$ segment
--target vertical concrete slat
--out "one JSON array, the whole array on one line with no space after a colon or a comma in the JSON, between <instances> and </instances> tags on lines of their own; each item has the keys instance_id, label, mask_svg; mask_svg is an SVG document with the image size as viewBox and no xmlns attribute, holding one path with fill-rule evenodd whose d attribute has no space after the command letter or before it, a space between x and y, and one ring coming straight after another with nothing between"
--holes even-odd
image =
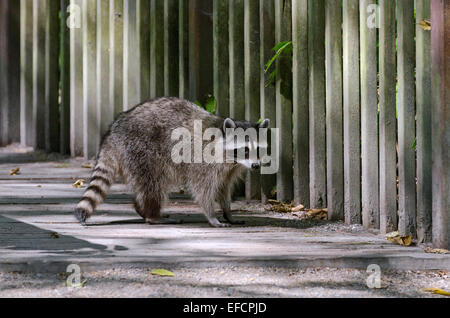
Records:
<instances>
[{"instance_id":1,"label":"vertical concrete slat","mask_svg":"<svg viewBox=\"0 0 450 318\"><path fill-rule=\"evenodd\" d=\"M33 25L32 27L33 19L33 1L25 0L21 0L20 5L21 14L20 53L21 62L20 69L20 93L21 97L20 102L20 127L21 145L25 146L33 144L34 132L31 125L33 112L32 105L32 91L33 87L32 82L32 73Z\"/></svg>"},{"instance_id":2,"label":"vertical concrete slat","mask_svg":"<svg viewBox=\"0 0 450 318\"><path fill-rule=\"evenodd\" d=\"M164 0L164 72L164 95L169 96L177 96L179 92L179 81L178 74L179 70L178 61L178 14L178 0Z\"/></svg>"},{"instance_id":3,"label":"vertical concrete slat","mask_svg":"<svg viewBox=\"0 0 450 318\"><path fill-rule=\"evenodd\" d=\"M229 71L229 34L228 30L229 18L229 6L230 4L228 0L213 0L213 39L214 61L213 72L214 70L214 94L216 101L216 114L223 117L228 117L230 113L230 100L229 96L230 92Z\"/></svg>"},{"instance_id":4,"label":"vertical concrete slat","mask_svg":"<svg viewBox=\"0 0 450 318\"><path fill-rule=\"evenodd\" d=\"M98 150L100 130L98 123L97 90L95 89L97 84L97 47L97 40L96 36L97 28L97 2L90 0L84 0L82 9L83 23L82 31L83 33L83 116L83 155L85 159L90 159L95 156Z\"/></svg>"},{"instance_id":5,"label":"vertical concrete slat","mask_svg":"<svg viewBox=\"0 0 450 318\"><path fill-rule=\"evenodd\" d=\"M124 49L123 44L124 20L123 16L124 12L124 5L123 0L110 0L110 16L109 14L110 21L110 81L109 92L110 96L109 98L111 107L114 111L114 117L124 110L123 101L123 53Z\"/></svg>"},{"instance_id":6,"label":"vertical concrete slat","mask_svg":"<svg viewBox=\"0 0 450 318\"><path fill-rule=\"evenodd\" d=\"M183 99L187 99L189 95L189 5L188 1L179 1L179 20L178 24L179 30L179 51L179 92L178 96Z\"/></svg>"},{"instance_id":7,"label":"vertical concrete slat","mask_svg":"<svg viewBox=\"0 0 450 318\"><path fill-rule=\"evenodd\" d=\"M244 49L245 71L244 77L245 79L245 119L249 121L256 122L258 121L260 113L260 64L260 56L259 51L260 47L259 28L259 1L245 0L244 7ZM260 172L250 171L246 177L246 200L260 199Z\"/></svg>"},{"instance_id":8,"label":"vertical concrete slat","mask_svg":"<svg viewBox=\"0 0 450 318\"><path fill-rule=\"evenodd\" d=\"M343 202L344 196L343 165L343 102L342 39L342 1L338 0L328 0L326 3L326 109L326 129L327 151L327 195L328 219L333 220L344 220Z\"/></svg>"},{"instance_id":9,"label":"vertical concrete slat","mask_svg":"<svg viewBox=\"0 0 450 318\"><path fill-rule=\"evenodd\" d=\"M32 146L36 149L45 149L45 27L46 1L34 0L33 7L33 116L32 127L36 134Z\"/></svg>"},{"instance_id":10,"label":"vertical concrete slat","mask_svg":"<svg viewBox=\"0 0 450 318\"><path fill-rule=\"evenodd\" d=\"M141 102L150 99L150 74L151 70L150 65L150 2L147 0L137 0L137 32L139 51L139 62L138 66L139 80L140 95L138 97L139 102Z\"/></svg>"},{"instance_id":11,"label":"vertical concrete slat","mask_svg":"<svg viewBox=\"0 0 450 318\"><path fill-rule=\"evenodd\" d=\"M270 119L270 128L276 128L276 108L275 83L268 84L269 78L269 73L265 74L265 64L271 59L275 52L272 50L275 45L275 12L274 1L270 0L260 0L260 65L260 71L261 75L260 84L260 92L261 118ZM276 186L277 175L275 174L265 174L261 175L261 198L263 203L273 196L273 191ZM238 64L234 61L236 67L234 71L234 80L229 85L236 85L235 93L236 98L231 109L239 107L238 91L239 92L237 84L239 80L240 70ZM238 33L236 29L237 36L241 39ZM236 59L236 55L233 57Z\"/></svg>"},{"instance_id":12,"label":"vertical concrete slat","mask_svg":"<svg viewBox=\"0 0 450 318\"><path fill-rule=\"evenodd\" d=\"M72 156L83 156L83 66L82 19L82 0L71 0L70 7L68 8L70 17L69 23L73 23L70 29L70 151Z\"/></svg>"},{"instance_id":13,"label":"vertical concrete slat","mask_svg":"<svg viewBox=\"0 0 450 318\"><path fill-rule=\"evenodd\" d=\"M97 89L97 101L98 113L97 124L100 131L100 135L103 135L107 130L114 118L114 104L110 103L110 91L109 83L111 74L110 69L110 19L110 0L97 0L97 77L97 81L96 85Z\"/></svg>"},{"instance_id":14,"label":"vertical concrete slat","mask_svg":"<svg viewBox=\"0 0 450 318\"><path fill-rule=\"evenodd\" d=\"M310 150L310 208L321 208L326 206L326 154L325 99L325 0L308 0L308 45L309 49L308 53L309 67L309 128Z\"/></svg>"},{"instance_id":15,"label":"vertical concrete slat","mask_svg":"<svg viewBox=\"0 0 450 318\"><path fill-rule=\"evenodd\" d=\"M410 235L416 236L416 178L415 153L413 147L415 136L415 39L414 1L406 0L397 0L397 38L398 102L398 208L399 212L398 229L401 236Z\"/></svg>"},{"instance_id":16,"label":"vertical concrete slat","mask_svg":"<svg viewBox=\"0 0 450 318\"><path fill-rule=\"evenodd\" d=\"M376 20L376 0L361 0L360 5L360 64L361 98L361 128L362 190L362 216L363 226L367 228L379 228L379 208L378 163L378 120L377 77L377 30L375 22Z\"/></svg>"},{"instance_id":17,"label":"vertical concrete slat","mask_svg":"<svg viewBox=\"0 0 450 318\"><path fill-rule=\"evenodd\" d=\"M124 0L124 23L123 36L124 34L123 43L124 47L123 60L123 100L124 110L130 109L140 102L140 85L139 62L139 54L137 30L137 0Z\"/></svg>"},{"instance_id":18,"label":"vertical concrete slat","mask_svg":"<svg viewBox=\"0 0 450 318\"><path fill-rule=\"evenodd\" d=\"M60 105L60 153L64 155L70 154L70 30L67 24L69 16L67 9L70 3L70 0L61 0L60 3L61 14L60 27L60 54L61 58L60 81L61 96Z\"/></svg>"},{"instance_id":19,"label":"vertical concrete slat","mask_svg":"<svg viewBox=\"0 0 450 318\"><path fill-rule=\"evenodd\" d=\"M48 152L59 152L60 142L60 121L59 102L60 76L59 67L60 29L59 17L60 7L60 1L46 0L45 47L45 131L45 150Z\"/></svg>"},{"instance_id":20,"label":"vertical concrete slat","mask_svg":"<svg viewBox=\"0 0 450 318\"><path fill-rule=\"evenodd\" d=\"M387 0L380 0L380 24L379 39L380 43L379 56L379 79L380 83L379 118L379 177L380 187L379 198L380 220L380 229L383 234L397 229L397 213L396 162L396 38L395 13L395 2ZM374 162L367 164L367 172L372 171ZM368 188L366 193L370 196L370 192L375 190L367 184ZM369 120L374 120L373 117Z\"/></svg>"},{"instance_id":21,"label":"vertical concrete slat","mask_svg":"<svg viewBox=\"0 0 450 318\"><path fill-rule=\"evenodd\" d=\"M431 86L431 34L429 30L423 30L419 24L422 20L430 20L430 0L417 0L416 5L416 91L416 132L417 140L416 145L417 167L417 238L419 242L430 242L432 238L431 227L432 229L432 177L431 168L432 164L431 114L432 103Z\"/></svg>"},{"instance_id":22,"label":"vertical concrete slat","mask_svg":"<svg viewBox=\"0 0 450 318\"><path fill-rule=\"evenodd\" d=\"M343 99L344 141L344 217L347 224L361 224L361 161L360 114L360 95L359 76L360 72L359 65L359 41L354 39L359 39L359 0L343 0Z\"/></svg>"},{"instance_id":23,"label":"vertical concrete slat","mask_svg":"<svg viewBox=\"0 0 450 318\"><path fill-rule=\"evenodd\" d=\"M206 100L208 95L213 93L213 50L211 49L213 46L212 0L189 0L189 84L189 99L192 101L199 101L202 105Z\"/></svg>"},{"instance_id":24,"label":"vertical concrete slat","mask_svg":"<svg viewBox=\"0 0 450 318\"><path fill-rule=\"evenodd\" d=\"M433 183L432 224L433 246L439 248L450 249L450 135L450 61L448 57L450 50L450 1L446 0L431 0L431 16L432 28L431 32L432 62L432 143L432 159L433 163L432 170Z\"/></svg>"},{"instance_id":25,"label":"vertical concrete slat","mask_svg":"<svg viewBox=\"0 0 450 318\"><path fill-rule=\"evenodd\" d=\"M294 202L309 207L310 198L309 187L309 129L308 125L309 119L309 102L307 97L309 93L308 72L308 0L297 0L292 2L292 10L293 68L293 144L294 166Z\"/></svg>"},{"instance_id":26,"label":"vertical concrete slat","mask_svg":"<svg viewBox=\"0 0 450 318\"><path fill-rule=\"evenodd\" d=\"M164 85L164 17L164 1L158 0L151 0L151 10L150 47L151 51L150 60L150 67L151 71L150 76L150 96L153 98L164 96L165 92Z\"/></svg>"}]
</instances>

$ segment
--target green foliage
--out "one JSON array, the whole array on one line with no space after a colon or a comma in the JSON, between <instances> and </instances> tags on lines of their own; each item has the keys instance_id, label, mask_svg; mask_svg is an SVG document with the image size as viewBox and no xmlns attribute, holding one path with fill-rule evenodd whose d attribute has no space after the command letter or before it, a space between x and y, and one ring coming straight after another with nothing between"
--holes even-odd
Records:
<instances>
[{"instance_id":1,"label":"green foliage","mask_svg":"<svg viewBox=\"0 0 450 318\"><path fill-rule=\"evenodd\" d=\"M213 114L215 113L217 108L217 104L215 96L211 95L208 95L204 105L203 105L198 101L195 102L196 105L203 108L209 112Z\"/></svg>"},{"instance_id":2,"label":"green foliage","mask_svg":"<svg viewBox=\"0 0 450 318\"><path fill-rule=\"evenodd\" d=\"M411 147L413 150L416 150L417 142L417 138L415 138L413 143Z\"/></svg>"},{"instance_id":3,"label":"green foliage","mask_svg":"<svg viewBox=\"0 0 450 318\"><path fill-rule=\"evenodd\" d=\"M272 58L265 64L265 74L269 73L268 81L266 83L266 87L273 83L275 81L277 73L277 68L272 66L276 61L282 54L290 56L292 59L293 45L292 41L282 41L277 44L272 50L276 52Z\"/></svg>"}]
</instances>

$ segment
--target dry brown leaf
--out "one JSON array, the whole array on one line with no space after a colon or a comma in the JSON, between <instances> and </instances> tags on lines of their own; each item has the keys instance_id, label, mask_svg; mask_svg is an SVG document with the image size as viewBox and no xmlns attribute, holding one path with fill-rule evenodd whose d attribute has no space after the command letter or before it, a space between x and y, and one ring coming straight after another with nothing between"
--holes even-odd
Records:
<instances>
[{"instance_id":1,"label":"dry brown leaf","mask_svg":"<svg viewBox=\"0 0 450 318\"><path fill-rule=\"evenodd\" d=\"M86 163L88 164L83 164L81 167L83 168L90 169L94 168L94 165L90 163Z\"/></svg>"},{"instance_id":2,"label":"dry brown leaf","mask_svg":"<svg viewBox=\"0 0 450 318\"><path fill-rule=\"evenodd\" d=\"M50 235L50 237L54 239L59 238L59 234L55 232L52 232Z\"/></svg>"},{"instance_id":3,"label":"dry brown leaf","mask_svg":"<svg viewBox=\"0 0 450 318\"><path fill-rule=\"evenodd\" d=\"M295 207L293 207L291 211L294 212L298 212L304 210L304 206L301 204L300 204Z\"/></svg>"},{"instance_id":4,"label":"dry brown leaf","mask_svg":"<svg viewBox=\"0 0 450 318\"><path fill-rule=\"evenodd\" d=\"M424 290L428 292L430 292L436 294L447 296L450 296L450 292L448 292L438 288L425 288Z\"/></svg>"},{"instance_id":5,"label":"dry brown leaf","mask_svg":"<svg viewBox=\"0 0 450 318\"><path fill-rule=\"evenodd\" d=\"M15 168L11 170L10 169L9 175L15 175L20 174L20 168Z\"/></svg>"},{"instance_id":6,"label":"dry brown leaf","mask_svg":"<svg viewBox=\"0 0 450 318\"><path fill-rule=\"evenodd\" d=\"M436 248L429 247L425 247L424 250L425 253L429 253L442 254L449 254L450 252L449 250Z\"/></svg>"},{"instance_id":7,"label":"dry brown leaf","mask_svg":"<svg viewBox=\"0 0 450 318\"><path fill-rule=\"evenodd\" d=\"M74 183L71 185L75 188L82 188L84 183L84 179L80 179L78 180Z\"/></svg>"},{"instance_id":8,"label":"dry brown leaf","mask_svg":"<svg viewBox=\"0 0 450 318\"><path fill-rule=\"evenodd\" d=\"M317 214L323 212L323 209L311 209L307 211L309 212L307 213L312 214Z\"/></svg>"},{"instance_id":9,"label":"dry brown leaf","mask_svg":"<svg viewBox=\"0 0 450 318\"><path fill-rule=\"evenodd\" d=\"M386 239L391 242L399 245L406 246L410 246L412 242L412 237L411 235L407 236L400 236L398 231L396 231L386 234Z\"/></svg>"},{"instance_id":10,"label":"dry brown leaf","mask_svg":"<svg viewBox=\"0 0 450 318\"><path fill-rule=\"evenodd\" d=\"M307 211L306 216L309 218L320 220L325 220L328 218L327 209L311 209Z\"/></svg>"},{"instance_id":11,"label":"dry brown leaf","mask_svg":"<svg viewBox=\"0 0 450 318\"><path fill-rule=\"evenodd\" d=\"M271 211L284 213L287 212L292 212L292 203L287 204L276 200L274 200L270 199L266 202L272 206L268 208L266 208L266 210Z\"/></svg>"},{"instance_id":12,"label":"dry brown leaf","mask_svg":"<svg viewBox=\"0 0 450 318\"><path fill-rule=\"evenodd\" d=\"M418 23L421 28L426 31L431 31L431 22L428 20L422 19L424 20L422 20Z\"/></svg>"}]
</instances>

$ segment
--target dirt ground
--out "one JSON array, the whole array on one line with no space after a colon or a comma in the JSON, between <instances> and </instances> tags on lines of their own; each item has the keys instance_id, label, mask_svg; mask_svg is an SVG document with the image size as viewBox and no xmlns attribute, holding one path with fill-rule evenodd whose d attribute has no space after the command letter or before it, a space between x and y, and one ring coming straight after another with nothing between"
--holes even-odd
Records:
<instances>
[{"instance_id":1,"label":"dirt ground","mask_svg":"<svg viewBox=\"0 0 450 318\"><path fill-rule=\"evenodd\" d=\"M143 268L123 267L94 272L87 272L82 275L82 281L88 279L83 287L66 287L64 273L50 274L0 273L0 297L190 297L310 297L314 298L337 297L423 297L443 298L447 297L424 291L425 288L439 288L450 291L450 274L445 271L386 271L381 273L381 288L369 288L366 283L370 275L365 270L325 268L295 269L286 269L271 267L256 267L238 266L216 267L212 266L208 268L197 269L185 268L173 270L175 277L163 277L151 275L151 268Z\"/></svg>"}]
</instances>

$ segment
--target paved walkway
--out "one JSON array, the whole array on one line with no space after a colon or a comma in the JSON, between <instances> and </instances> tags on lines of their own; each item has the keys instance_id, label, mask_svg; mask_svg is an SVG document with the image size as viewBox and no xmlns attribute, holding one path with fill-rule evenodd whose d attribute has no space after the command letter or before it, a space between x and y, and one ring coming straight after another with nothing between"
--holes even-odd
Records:
<instances>
[{"instance_id":1,"label":"paved walkway","mask_svg":"<svg viewBox=\"0 0 450 318\"><path fill-rule=\"evenodd\" d=\"M105 269L126 265L137 267L206 268L210 266L277 266L285 268L300 268L323 267L366 269L369 264L378 264L383 269L439 269L450 270L450 255L427 254L423 252L423 246L401 247L386 241L382 235L366 231L360 227L322 221L304 221L293 215L267 212L259 205L249 206L242 202L234 203L232 208L242 210L235 212L238 218L246 221L246 225L220 229L209 227L198 206L183 196L172 198L162 213L184 220L182 225L148 225L143 223L132 207L129 193L122 184L114 185L106 201L91 219L88 227L81 227L72 216L73 208L84 190L72 187L72 183L79 179L89 179L90 170L81 166L86 162L80 159L28 162L43 159L39 156L26 154L13 156L0 152L0 271L64 272L68 264L75 263L81 266L84 270ZM20 174L9 176L9 170L20 167Z\"/></svg>"}]
</instances>

